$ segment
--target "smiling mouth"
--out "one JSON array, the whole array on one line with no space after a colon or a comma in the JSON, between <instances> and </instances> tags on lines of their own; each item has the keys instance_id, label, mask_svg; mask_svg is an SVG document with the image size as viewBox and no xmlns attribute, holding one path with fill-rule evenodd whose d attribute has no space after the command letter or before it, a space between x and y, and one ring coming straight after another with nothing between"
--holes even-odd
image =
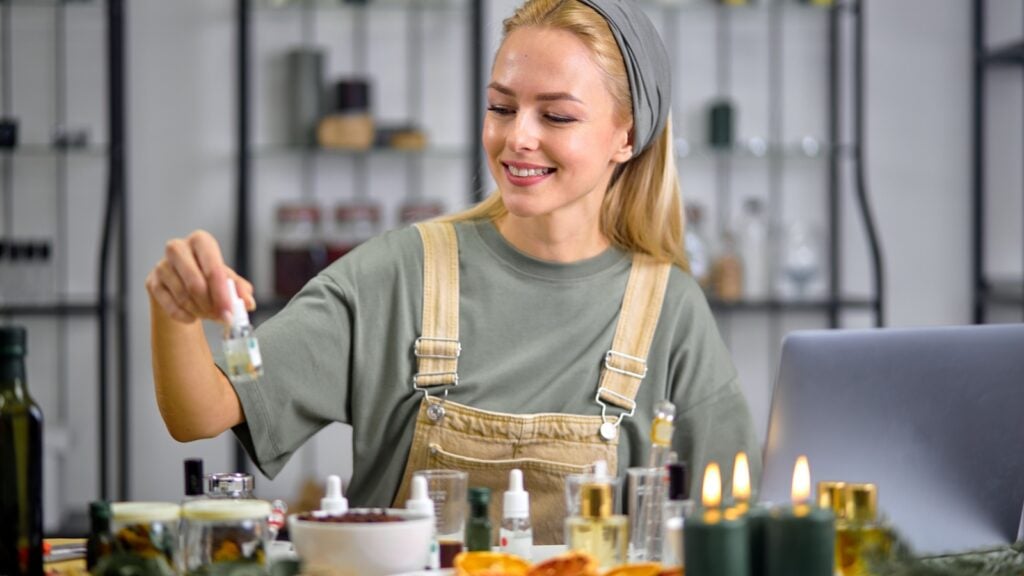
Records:
<instances>
[{"instance_id":1,"label":"smiling mouth","mask_svg":"<svg viewBox=\"0 0 1024 576\"><path fill-rule=\"evenodd\" d=\"M518 177L529 177L542 176L554 172L554 168L520 168L506 164L506 167L511 175Z\"/></svg>"}]
</instances>

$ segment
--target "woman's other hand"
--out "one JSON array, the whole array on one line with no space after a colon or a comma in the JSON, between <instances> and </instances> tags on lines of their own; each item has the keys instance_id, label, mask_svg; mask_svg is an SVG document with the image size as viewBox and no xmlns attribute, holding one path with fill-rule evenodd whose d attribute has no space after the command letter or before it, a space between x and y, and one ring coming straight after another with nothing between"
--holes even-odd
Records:
<instances>
[{"instance_id":1,"label":"woman's other hand","mask_svg":"<svg viewBox=\"0 0 1024 576\"><path fill-rule=\"evenodd\" d=\"M238 292L249 311L255 308L252 284L225 265L220 247L214 237L204 230L196 230L184 238L171 239L166 243L164 256L147 276L146 288L154 302L170 317L179 322L189 324L199 319L206 319L222 322L230 322L231 301L226 280L234 279Z\"/></svg>"}]
</instances>

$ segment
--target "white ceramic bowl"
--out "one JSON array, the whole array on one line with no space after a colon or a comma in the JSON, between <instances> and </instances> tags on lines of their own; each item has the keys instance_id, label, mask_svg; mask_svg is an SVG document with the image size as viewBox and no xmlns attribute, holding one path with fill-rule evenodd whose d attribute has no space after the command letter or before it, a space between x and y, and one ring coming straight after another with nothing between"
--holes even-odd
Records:
<instances>
[{"instance_id":1,"label":"white ceramic bowl","mask_svg":"<svg viewBox=\"0 0 1024 576\"><path fill-rule=\"evenodd\" d=\"M429 516L400 509L386 509L386 514L405 518L397 522L363 523L320 522L313 520L302 520L295 513L288 517L289 535L303 567L301 572L321 576L382 576L422 570L427 562L433 529L433 519ZM379 512L380 509L354 509L349 512Z\"/></svg>"}]
</instances>

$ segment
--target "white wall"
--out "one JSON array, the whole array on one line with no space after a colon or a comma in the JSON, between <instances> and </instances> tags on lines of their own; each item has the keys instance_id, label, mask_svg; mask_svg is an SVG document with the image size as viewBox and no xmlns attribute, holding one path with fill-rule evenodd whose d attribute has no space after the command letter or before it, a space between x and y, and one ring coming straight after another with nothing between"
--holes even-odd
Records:
<instances>
[{"instance_id":1,"label":"white wall","mask_svg":"<svg viewBox=\"0 0 1024 576\"><path fill-rule=\"evenodd\" d=\"M142 282L169 238L203 227L220 239L227 254L233 250L234 145L235 115L233 2L136 0L129 5L130 264L132 367L131 496L136 499L176 499L182 490L181 460L189 456L205 457L208 471L231 469L232 437L181 445L169 438L157 414L150 371L148 303ZM970 321L970 5L960 0L891 0L868 3L867 156L869 188L880 228L888 272L887 311L890 325L956 324ZM48 526L57 522L60 507L80 508L95 495L93 451L94 375L89 323L73 325L71 362L53 358L59 340L51 322L34 321L30 379L48 417L48 430L71 425L73 450L61 468L48 468ZM257 16L254 37L254 133L257 143L276 142L285 128L278 115L284 88L279 54L304 40L328 49L330 74L350 73L356 65L348 55L351 27L341 11L324 13L305 37L299 12ZM466 146L472 109L465 96L465 30L458 16L429 13L424 21L427 43L421 63L426 66L422 121L434 142ZM765 316L722 318L721 327L732 349L759 425L764 430L780 335L791 329L825 325L818 315L797 314L773 323ZM388 11L371 22L370 70L383 70L375 100L380 116L396 119L411 115L403 86L408 64L404 14ZM679 22L677 65L689 82L678 91L676 124L681 136L698 140L703 132L699 106L713 91L712 71L708 69L710 33L695 17ZM274 199L302 196L298 160L285 155L259 159L253 171L256 203L254 278L262 293L269 292L269 247ZM316 439L274 483L257 479L262 496L291 496L302 480L351 469L344 455L348 432L338 425ZM85 174L99 180L102 170L83 168L82 194L97 192L72 208L74 254L68 283L86 293L92 288L99 194ZM1015 172L992 206L997 219L989 234L1001 244L991 263L993 269L1020 276L1020 176ZM1018 92L993 96L1013 117L996 125L1004 146L990 148L990 161L1020 167L1019 71L995 80ZM844 277L849 291L862 294L869 288L863 234L852 215L845 223ZM446 198L454 209L466 198L466 160L445 160L429 171L425 192ZM313 196L326 203L353 195L347 159L320 158ZM371 165L370 194L381 199L392 214L405 186L403 166L384 159ZM74 101L79 114L102 138L103 114L89 116L88 110L102 109L102 77L91 62L75 66L80 92L100 91L100 96ZM748 61L734 67L733 87L753 96L766 78L756 46L737 41L734 57ZM797 133L820 130L820 94L784 113ZM683 163L684 191L688 198L711 198L709 174ZM757 104L741 104L741 136L763 132L767 120ZM493 40L513 1L490 0L487 32ZM815 74L802 59L815 47L797 48L790 82L811 82ZM60 400L55 367L67 365L73 384ZM18 54L21 68L49 65L45 49L30 57ZM16 98L18 114L47 114L31 107L29 95ZM762 179L755 170L742 184L754 187ZM848 324L865 325L869 318L854 313ZM37 22L37 33L53 32L46 22ZM47 189L44 169L36 178L41 190ZM1003 24L1004 38L1021 33ZM78 481L56 480L51 469ZM42 195L24 209L37 210Z\"/></svg>"}]
</instances>

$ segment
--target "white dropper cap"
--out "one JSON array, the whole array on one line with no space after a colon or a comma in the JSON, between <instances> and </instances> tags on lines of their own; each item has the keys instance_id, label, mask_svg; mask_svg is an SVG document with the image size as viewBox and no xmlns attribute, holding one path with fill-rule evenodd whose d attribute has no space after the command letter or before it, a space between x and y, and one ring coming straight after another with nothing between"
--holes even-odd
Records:
<instances>
[{"instance_id":1,"label":"white dropper cap","mask_svg":"<svg viewBox=\"0 0 1024 576\"><path fill-rule=\"evenodd\" d=\"M406 502L406 509L414 512L428 515L433 518L435 514L434 502L429 498L427 478L422 476L413 476L410 497Z\"/></svg>"},{"instance_id":2,"label":"white dropper cap","mask_svg":"<svg viewBox=\"0 0 1024 576\"><path fill-rule=\"evenodd\" d=\"M329 475L327 479L327 487L325 496L321 499L320 510L326 512L333 514L338 514L345 513L348 509L348 500L342 495L341 488L341 480L339 476L335 475Z\"/></svg>"},{"instance_id":3,"label":"white dropper cap","mask_svg":"<svg viewBox=\"0 0 1024 576\"><path fill-rule=\"evenodd\" d=\"M509 477L509 488L504 494L504 499L503 514L505 518L529 518L529 493L524 490L522 470L518 469L511 469Z\"/></svg>"},{"instance_id":4,"label":"white dropper cap","mask_svg":"<svg viewBox=\"0 0 1024 576\"><path fill-rule=\"evenodd\" d=\"M608 479L608 466L607 461L602 459L595 461L593 475L595 479L600 481Z\"/></svg>"},{"instance_id":5,"label":"white dropper cap","mask_svg":"<svg viewBox=\"0 0 1024 576\"><path fill-rule=\"evenodd\" d=\"M231 324L236 327L245 326L250 324L248 313L243 300L238 294L235 282L232 278L228 278L227 282L229 294L231 301Z\"/></svg>"}]
</instances>

